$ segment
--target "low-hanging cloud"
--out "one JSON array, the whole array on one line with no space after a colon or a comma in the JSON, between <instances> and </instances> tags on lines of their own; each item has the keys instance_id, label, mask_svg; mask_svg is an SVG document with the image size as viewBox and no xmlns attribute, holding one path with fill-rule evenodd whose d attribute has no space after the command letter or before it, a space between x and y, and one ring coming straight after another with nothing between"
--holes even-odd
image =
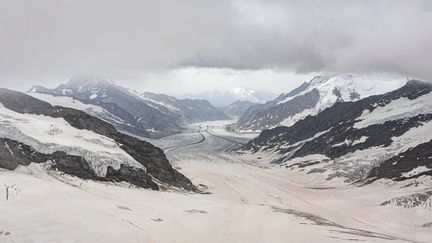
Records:
<instances>
[{"instance_id":1,"label":"low-hanging cloud","mask_svg":"<svg viewBox=\"0 0 432 243\"><path fill-rule=\"evenodd\" d=\"M266 0L217 0L190 0L180 1L156 0L152 1L128 0L123 1L109 0L39 0L0 0L0 83L6 80L41 79L51 76L68 76L78 72L93 73L110 76L130 75L137 71L148 70L166 70L178 67L190 66L241 69L273 69L307 73L312 72L393 72L432 80L432 27L432 2L425 0L332 0L328 1L312 0L300 1Z\"/></svg>"},{"instance_id":2,"label":"low-hanging cloud","mask_svg":"<svg viewBox=\"0 0 432 243\"><path fill-rule=\"evenodd\" d=\"M240 5L243 13L243 20L237 25L238 29L219 44L217 48L203 50L196 58L189 61L196 65L257 69L264 68L284 68L299 72L319 71L340 72L357 72L361 73L376 72L395 72L432 80L432 27L432 1L383 0L377 1L364 0L360 1L341 0L325 1L285 1L272 0L268 1L241 1Z\"/></svg>"}]
</instances>

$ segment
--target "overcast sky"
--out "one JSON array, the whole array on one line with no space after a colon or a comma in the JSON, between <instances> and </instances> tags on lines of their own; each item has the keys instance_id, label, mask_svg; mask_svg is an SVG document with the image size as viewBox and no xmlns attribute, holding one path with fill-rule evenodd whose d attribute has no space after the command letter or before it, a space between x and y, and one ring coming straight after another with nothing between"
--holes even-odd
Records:
<instances>
[{"instance_id":1,"label":"overcast sky","mask_svg":"<svg viewBox=\"0 0 432 243\"><path fill-rule=\"evenodd\" d=\"M51 86L66 81L74 74L95 74L142 90L174 92L197 91L208 89L228 89L239 86L276 91L287 89L316 74L323 73L356 73L360 74L383 73L407 75L426 80L432 80L432 0L302 0L297 1L283 0L181 0L36 0L0 0L0 86L14 88L22 90L35 83Z\"/></svg>"}]
</instances>

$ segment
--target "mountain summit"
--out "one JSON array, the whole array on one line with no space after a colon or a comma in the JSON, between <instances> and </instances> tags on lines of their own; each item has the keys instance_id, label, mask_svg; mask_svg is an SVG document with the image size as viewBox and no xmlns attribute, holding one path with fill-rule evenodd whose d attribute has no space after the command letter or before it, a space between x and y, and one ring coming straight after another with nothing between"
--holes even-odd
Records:
<instances>
[{"instance_id":1,"label":"mountain summit","mask_svg":"<svg viewBox=\"0 0 432 243\"><path fill-rule=\"evenodd\" d=\"M371 79L349 75L338 75L334 76L318 76L307 82L305 82L295 89L288 93L284 93L275 99L264 104L250 107L240 119L237 124L237 130L244 130L258 131L275 127L281 125L286 126L290 126L310 115L315 115L338 102L347 102L356 101L374 95L385 93L403 86L407 80L401 79L387 81L383 80Z\"/></svg>"},{"instance_id":2,"label":"mountain summit","mask_svg":"<svg viewBox=\"0 0 432 243\"><path fill-rule=\"evenodd\" d=\"M60 105L78 109L82 109L86 112L91 114L111 123L119 130L139 136L153 138L157 138L181 132L184 125L193 122L198 122L208 120L222 120L228 118L225 114L214 107L208 101L202 100L181 100L165 95L146 92L140 93L117 85L112 82L93 76L75 76L66 84L61 84L56 88L51 90L41 86L34 86L29 90L29 94L39 99L49 102L54 105Z\"/></svg>"},{"instance_id":3,"label":"mountain summit","mask_svg":"<svg viewBox=\"0 0 432 243\"><path fill-rule=\"evenodd\" d=\"M295 171L308 174L322 174L328 181L337 178L343 178L347 182L364 181L368 182L379 179L388 179L399 181L415 178L425 175L432 175L432 154L430 149L432 145L432 83L412 80L399 89L380 95L371 96L354 102L339 102L314 116L309 116L289 127L279 127L264 131L257 137L244 146L243 150L255 152L261 151L276 152L278 158L273 161Z\"/></svg>"}]
</instances>

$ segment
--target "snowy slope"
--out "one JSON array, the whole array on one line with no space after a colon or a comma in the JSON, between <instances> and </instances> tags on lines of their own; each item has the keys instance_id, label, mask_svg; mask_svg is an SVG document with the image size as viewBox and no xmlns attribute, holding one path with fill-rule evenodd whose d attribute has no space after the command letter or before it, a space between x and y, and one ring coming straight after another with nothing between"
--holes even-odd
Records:
<instances>
[{"instance_id":1,"label":"snowy slope","mask_svg":"<svg viewBox=\"0 0 432 243\"><path fill-rule=\"evenodd\" d=\"M13 170L21 166L28 166L34 163L47 164L50 169L59 171L85 179L89 179L105 181L125 181L137 186L157 190L160 184L182 188L189 190L196 189L189 180L171 166L162 150L145 141L120 133L110 124L79 110L59 106L55 106L26 94L6 89L0 89L0 168ZM73 102L68 105L86 108L90 107L83 104ZM64 98L63 104L72 101Z\"/></svg>"},{"instance_id":2,"label":"snowy slope","mask_svg":"<svg viewBox=\"0 0 432 243\"><path fill-rule=\"evenodd\" d=\"M260 106L251 108L238 122L238 130L261 130L271 128L277 126L290 126L310 115L315 115L327 108L338 102L356 101L374 95L386 93L401 87L407 82L403 79L389 80L380 80L354 76L350 75L337 75L324 77L318 76L308 82L303 83L301 86L289 93L283 94L274 100Z\"/></svg>"},{"instance_id":3,"label":"snowy slope","mask_svg":"<svg viewBox=\"0 0 432 243\"><path fill-rule=\"evenodd\" d=\"M249 142L243 149L255 152L262 151L272 151L280 154L278 159L274 161L291 169L305 173L320 173L328 180L336 178L342 178L347 182L382 179L403 180L432 174L432 84L418 81L411 81L401 88L383 95L372 96L355 102L340 102L315 116L308 117L289 127L280 127L262 132L259 137Z\"/></svg>"},{"instance_id":4,"label":"snowy slope","mask_svg":"<svg viewBox=\"0 0 432 243\"><path fill-rule=\"evenodd\" d=\"M290 126L299 120L303 119L308 115L315 115L337 102L355 101L361 99L374 95L386 93L401 87L406 83L406 79L388 80L366 79L362 77L358 77L350 75L338 76L316 78L310 81L310 87L297 95L302 95L314 89L318 89L320 98L319 101L314 108L306 110L303 112L291 117L287 118L279 124L281 125ZM277 103L278 105L289 102L294 97L288 97L284 100Z\"/></svg>"},{"instance_id":5,"label":"snowy slope","mask_svg":"<svg viewBox=\"0 0 432 243\"><path fill-rule=\"evenodd\" d=\"M74 109L83 111L90 115L98 117L108 122L116 124L117 123L126 123L121 118L112 114L101 106L90 104L86 104L72 97L64 96L54 96L54 95L30 92L28 94L37 99L42 100L51 104L51 105L58 106L66 107Z\"/></svg>"},{"instance_id":6,"label":"snowy slope","mask_svg":"<svg viewBox=\"0 0 432 243\"><path fill-rule=\"evenodd\" d=\"M56 97L68 97L85 104L100 107L107 112L97 112L92 114L113 124L118 129L122 131L142 137L149 137L156 138L181 131L181 121L178 116L162 106L147 102L133 94L127 89L105 80L98 77L88 76L75 76L66 84L62 84L54 89L49 89L39 86L34 86L28 91L31 93L48 94L54 96L49 98L48 101L54 104L59 104L64 103L64 100L56 101L53 99ZM73 104L74 108L89 108ZM84 110L88 113L88 109Z\"/></svg>"},{"instance_id":7,"label":"snowy slope","mask_svg":"<svg viewBox=\"0 0 432 243\"><path fill-rule=\"evenodd\" d=\"M221 120L225 120L229 118L228 116L219 110L206 100L200 99L178 99L167 95L148 92L140 93L134 90L128 90L135 95L149 104L160 109L167 109L171 112L179 116L181 120L185 123L192 123L206 121Z\"/></svg>"},{"instance_id":8,"label":"snowy slope","mask_svg":"<svg viewBox=\"0 0 432 243\"><path fill-rule=\"evenodd\" d=\"M418 97L420 98L415 99L410 99L403 97L392 101L388 104L384 106L377 106L373 111L365 110L362 114L357 120L360 120L353 126L357 129L367 127L376 124L381 124L387 121L395 120L410 117L416 116L421 114L425 114L432 113L432 94L431 93Z\"/></svg>"},{"instance_id":9,"label":"snowy slope","mask_svg":"<svg viewBox=\"0 0 432 243\"><path fill-rule=\"evenodd\" d=\"M43 153L52 153L56 151L63 151L69 154L82 157L89 161L94 172L99 176L104 177L106 174L108 165L118 170L121 164L126 164L135 167L145 169L144 167L123 150L119 146L115 141L109 138L102 136L91 131L78 129L74 128L62 118L54 118L41 115L25 114L21 114L5 108L4 106L0 104L0 137L15 140L31 146L37 151Z\"/></svg>"},{"instance_id":10,"label":"snowy slope","mask_svg":"<svg viewBox=\"0 0 432 243\"><path fill-rule=\"evenodd\" d=\"M41 86L33 86L28 92L35 97L46 101L52 104L82 110L113 124L117 129L140 137L157 138L180 132L185 124L202 121L227 119L228 117L210 104L209 102L202 100L181 100L165 95L146 92L142 93L119 86L109 81L97 77L79 76L75 76L66 84L62 84L54 89L48 89Z\"/></svg>"},{"instance_id":11,"label":"snowy slope","mask_svg":"<svg viewBox=\"0 0 432 243\"><path fill-rule=\"evenodd\" d=\"M34 164L11 171L0 170L0 184L4 190L0 190L0 242L194 242L241 242L256 243L315 242L429 242L431 229L432 215L430 208L430 183L409 186L408 181L394 185L375 183L359 187L342 185L325 186L312 174L305 175L277 166L260 167L258 163L265 163L266 157L256 160L247 160L242 156L226 154L220 151L233 143L220 137L244 141L233 133L227 134L223 127L230 122L210 122L191 126L187 133L169 136L159 140L161 147L178 146L170 151L168 156L176 157L175 163L182 171L196 182L207 186L209 194L174 192L156 192L133 187L123 184L102 183L89 180L85 181L44 170L43 166ZM199 139L198 127L209 127L212 134L204 133L206 139L201 143L188 147L184 145ZM5 200L7 185L10 191L9 199Z\"/></svg>"}]
</instances>

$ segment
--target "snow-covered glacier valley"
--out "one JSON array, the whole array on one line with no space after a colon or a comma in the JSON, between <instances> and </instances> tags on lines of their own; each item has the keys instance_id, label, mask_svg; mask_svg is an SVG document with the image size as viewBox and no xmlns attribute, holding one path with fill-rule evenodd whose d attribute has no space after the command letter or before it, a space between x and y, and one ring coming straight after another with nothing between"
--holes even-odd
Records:
<instances>
[{"instance_id":1,"label":"snow-covered glacier valley","mask_svg":"<svg viewBox=\"0 0 432 243\"><path fill-rule=\"evenodd\" d=\"M422 178L398 182L380 180L361 186L334 180L324 183L318 174L305 175L270 163L274 154L257 153L253 154L237 154L234 150L258 134L252 134L227 132L223 127L233 121L215 121L190 124L182 133L149 141L164 150L172 166L192 180L202 193L196 193L173 189L154 191L131 186L123 182L117 183L85 180L53 171L47 171L42 164L32 164L26 167L20 166L12 171L0 169L0 242L300 242L344 242L351 241L374 242L428 242L431 236L432 212L430 205L430 190L432 181Z\"/></svg>"}]
</instances>

